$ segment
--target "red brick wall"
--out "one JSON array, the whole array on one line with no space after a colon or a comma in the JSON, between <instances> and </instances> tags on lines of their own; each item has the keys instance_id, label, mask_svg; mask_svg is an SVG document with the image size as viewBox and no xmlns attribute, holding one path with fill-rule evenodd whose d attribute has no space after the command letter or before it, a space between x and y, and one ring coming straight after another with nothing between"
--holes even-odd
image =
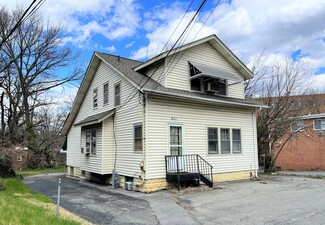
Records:
<instances>
[{"instance_id":1,"label":"red brick wall","mask_svg":"<svg viewBox=\"0 0 325 225\"><path fill-rule=\"evenodd\" d=\"M308 120L304 120L305 130L298 133L288 142L281 152L277 160L275 165L283 170L325 170L325 136L319 136L319 131L313 130L313 119ZM275 155L279 149L282 143L279 142L272 153Z\"/></svg>"}]
</instances>

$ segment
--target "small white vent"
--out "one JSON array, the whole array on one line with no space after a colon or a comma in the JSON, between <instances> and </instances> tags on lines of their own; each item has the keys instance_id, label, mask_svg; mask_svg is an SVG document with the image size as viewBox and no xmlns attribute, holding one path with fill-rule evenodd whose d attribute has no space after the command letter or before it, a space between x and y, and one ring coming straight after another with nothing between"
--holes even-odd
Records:
<instances>
[{"instance_id":1,"label":"small white vent","mask_svg":"<svg viewBox=\"0 0 325 225\"><path fill-rule=\"evenodd\" d=\"M324 132L323 131L319 131L318 136L321 136L319 137L324 136Z\"/></svg>"}]
</instances>

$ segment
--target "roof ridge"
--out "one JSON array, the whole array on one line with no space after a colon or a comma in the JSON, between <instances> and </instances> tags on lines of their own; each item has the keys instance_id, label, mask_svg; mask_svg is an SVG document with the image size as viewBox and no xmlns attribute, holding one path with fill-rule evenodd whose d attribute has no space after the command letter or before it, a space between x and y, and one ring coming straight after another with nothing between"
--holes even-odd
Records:
<instances>
[{"instance_id":1,"label":"roof ridge","mask_svg":"<svg viewBox=\"0 0 325 225\"><path fill-rule=\"evenodd\" d=\"M108 53L96 51L94 52L97 53L102 54L114 57L117 57L115 58L119 57L123 59L132 61L140 63L144 63L142 62L137 60L124 57L123 56L115 55Z\"/></svg>"}]
</instances>

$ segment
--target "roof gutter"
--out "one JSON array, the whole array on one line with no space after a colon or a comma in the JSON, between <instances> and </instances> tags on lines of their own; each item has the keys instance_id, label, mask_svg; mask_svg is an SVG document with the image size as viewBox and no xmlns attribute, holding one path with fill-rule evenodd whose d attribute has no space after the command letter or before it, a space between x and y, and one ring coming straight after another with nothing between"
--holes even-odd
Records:
<instances>
[{"instance_id":1,"label":"roof gutter","mask_svg":"<svg viewBox=\"0 0 325 225\"><path fill-rule=\"evenodd\" d=\"M151 89L143 89L143 92L146 93L155 95L159 96L176 97L187 100L192 99L202 102L218 103L223 104L231 105L235 105L247 107L260 108L269 108L269 107L265 105L251 104L246 103L232 102L214 99L208 99L196 96L190 96L181 94L173 93L166 92L162 91L155 90L153 93Z\"/></svg>"}]
</instances>

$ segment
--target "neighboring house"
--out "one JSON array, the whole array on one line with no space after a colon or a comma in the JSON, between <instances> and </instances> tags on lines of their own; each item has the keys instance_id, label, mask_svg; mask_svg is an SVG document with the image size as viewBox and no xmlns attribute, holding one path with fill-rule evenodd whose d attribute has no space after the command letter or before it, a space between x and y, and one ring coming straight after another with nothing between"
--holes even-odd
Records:
<instances>
[{"instance_id":1,"label":"neighboring house","mask_svg":"<svg viewBox=\"0 0 325 225\"><path fill-rule=\"evenodd\" d=\"M291 124L291 128L289 132L296 132L296 133L283 148L275 164L280 170L325 170L325 137L325 94L312 94L314 95L294 96L296 100L291 105L291 110L299 110L299 114ZM280 140L276 145L276 147L273 151L273 155L276 155L284 141Z\"/></svg>"},{"instance_id":2,"label":"neighboring house","mask_svg":"<svg viewBox=\"0 0 325 225\"><path fill-rule=\"evenodd\" d=\"M189 179L200 180L211 186L214 181L246 179L255 175L258 168L255 109L265 106L255 101L245 99L244 88L244 81L253 77L252 73L214 34L168 52L163 53L143 63L113 55L95 52L90 63L62 132L67 138L67 172L73 176L82 176L114 184L117 173L121 187L132 182L134 189L145 192L160 190L177 180Z\"/></svg>"},{"instance_id":3,"label":"neighboring house","mask_svg":"<svg viewBox=\"0 0 325 225\"><path fill-rule=\"evenodd\" d=\"M12 164L13 169L17 171L21 170L22 169L26 169L28 160L31 154L30 150L27 149L29 148L19 146L15 146L15 147L6 148L2 148L0 151L0 157L4 157L5 156L10 157Z\"/></svg>"}]
</instances>

